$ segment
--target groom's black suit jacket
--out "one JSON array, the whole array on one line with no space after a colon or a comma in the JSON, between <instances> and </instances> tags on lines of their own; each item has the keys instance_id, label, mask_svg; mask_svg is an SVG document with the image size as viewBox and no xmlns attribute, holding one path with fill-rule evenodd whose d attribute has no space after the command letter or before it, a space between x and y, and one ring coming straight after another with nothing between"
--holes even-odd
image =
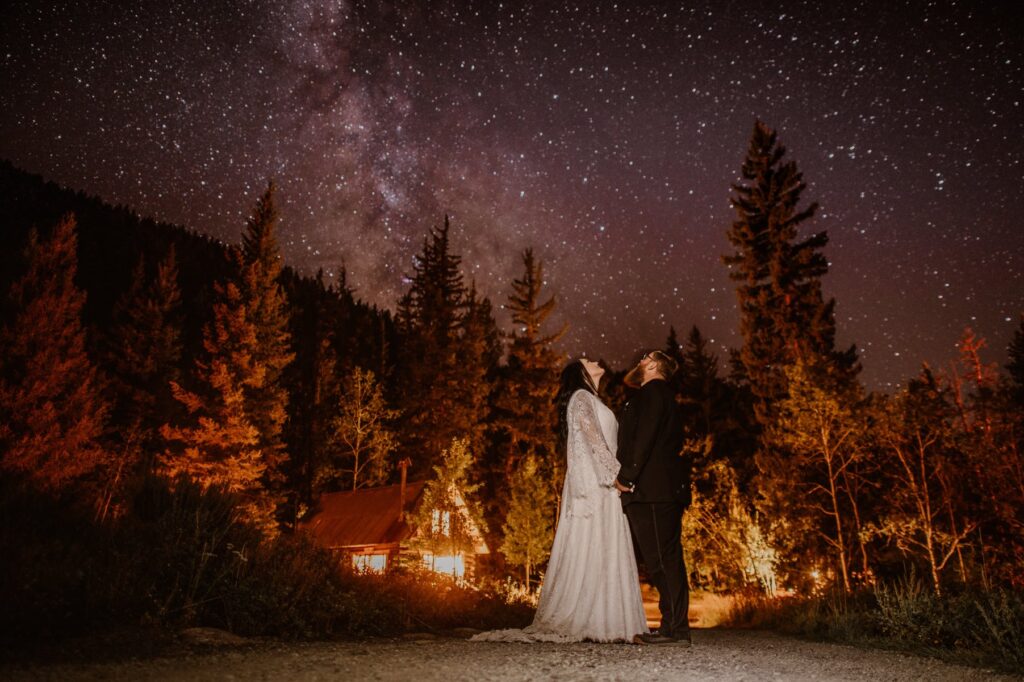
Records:
<instances>
[{"instance_id":1,"label":"groom's black suit jacket","mask_svg":"<svg viewBox=\"0 0 1024 682\"><path fill-rule=\"evenodd\" d=\"M643 385L624 408L619 424L617 458L621 466L617 479L626 486L635 485L634 493L622 493L622 504L672 502L688 506L691 499L690 487L691 465L689 458L681 456L684 434L682 415L673 391L665 380L653 379Z\"/></svg>"}]
</instances>

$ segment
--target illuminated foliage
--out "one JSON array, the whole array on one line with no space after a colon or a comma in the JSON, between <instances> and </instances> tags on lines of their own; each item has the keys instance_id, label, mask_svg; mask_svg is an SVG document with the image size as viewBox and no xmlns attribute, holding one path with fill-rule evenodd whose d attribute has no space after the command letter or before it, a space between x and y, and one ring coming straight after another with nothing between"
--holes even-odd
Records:
<instances>
[{"instance_id":1,"label":"illuminated foliage","mask_svg":"<svg viewBox=\"0 0 1024 682\"><path fill-rule=\"evenodd\" d=\"M70 214L62 219L47 238L32 230L24 253L25 272L12 286L7 300L14 318L0 333L0 468L25 479L32 486L51 494L62 494L91 477L102 485L112 464L100 442L108 411L97 370L86 351L86 334L81 318L86 295L74 284L77 264L76 220Z\"/></svg>"},{"instance_id":2,"label":"illuminated foliage","mask_svg":"<svg viewBox=\"0 0 1024 682\"><path fill-rule=\"evenodd\" d=\"M284 478L282 471L287 456L281 431L287 416L288 394L283 384L283 372L294 358L288 326L288 305L279 282L281 271L280 256L275 234L278 217L274 202L275 186L271 181L259 199L246 225L242 240L239 286L249 323L253 326L254 334L249 351L255 374L244 384L245 408L248 419L257 430L259 450L265 467L265 484L268 489L280 491Z\"/></svg>"},{"instance_id":3,"label":"illuminated foliage","mask_svg":"<svg viewBox=\"0 0 1024 682\"><path fill-rule=\"evenodd\" d=\"M259 432L249 419L246 407L245 386L262 381L262 369L254 364L251 349L255 341L255 328L249 321L241 292L233 282L215 286L219 299L214 305L214 318L204 333L205 359L197 359L194 380L195 390L188 390L178 383L172 384L174 396L188 410L186 425L164 425L161 432L167 443L167 449L160 461L160 472L172 480L184 474L205 488L217 487L238 495L242 502L240 507L247 520L262 528L268 535L275 532L274 514L277 507L262 483L266 466L259 447Z\"/></svg>"},{"instance_id":4,"label":"illuminated foliage","mask_svg":"<svg viewBox=\"0 0 1024 682\"><path fill-rule=\"evenodd\" d=\"M416 513L411 520L415 533L412 545L435 556L455 556L459 554L472 552L476 544L475 530L483 531L482 518L473 499L478 487L469 480L473 458L467 439L454 439L448 448L443 451L440 462L433 467L433 476L426 485Z\"/></svg>"},{"instance_id":5,"label":"illuminated foliage","mask_svg":"<svg viewBox=\"0 0 1024 682\"><path fill-rule=\"evenodd\" d=\"M766 434L767 447L759 456L764 515L771 521L778 521L777 528L787 528L785 533L777 531L771 536L780 546L807 551L821 558L826 550L831 556L842 586L848 592L852 586L850 564L861 530L857 488L852 479L856 476L855 465L864 455L859 439L864 429L851 405L840 395L817 385L801 363L787 367L785 377L789 388L788 395L777 407L777 418Z\"/></svg>"},{"instance_id":6,"label":"illuminated foliage","mask_svg":"<svg viewBox=\"0 0 1024 682\"><path fill-rule=\"evenodd\" d=\"M524 584L529 585L531 573L549 557L554 537L554 531L549 509L551 498L549 487L540 473L536 459L532 454L521 460L511 481L511 501L503 528L504 538L500 550L510 564L522 567L524 571Z\"/></svg>"}]
</instances>

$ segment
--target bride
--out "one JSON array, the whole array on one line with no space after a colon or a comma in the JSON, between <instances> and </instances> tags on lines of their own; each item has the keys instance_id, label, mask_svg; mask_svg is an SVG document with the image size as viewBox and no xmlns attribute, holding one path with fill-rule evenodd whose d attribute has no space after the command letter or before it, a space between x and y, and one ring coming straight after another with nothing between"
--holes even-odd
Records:
<instances>
[{"instance_id":1,"label":"bride","mask_svg":"<svg viewBox=\"0 0 1024 682\"><path fill-rule=\"evenodd\" d=\"M542 641L569 642L586 640L603 642L618 641L632 642L636 634L648 633L630 532L614 482L620 467L613 450L617 441L617 424L613 412L597 397L597 387L605 370L596 362L583 358L572 362L563 370L558 398L560 444L566 453L567 469L563 492L563 503L537 611L533 623L523 630L499 630L481 633L472 638L476 641Z\"/></svg>"}]
</instances>

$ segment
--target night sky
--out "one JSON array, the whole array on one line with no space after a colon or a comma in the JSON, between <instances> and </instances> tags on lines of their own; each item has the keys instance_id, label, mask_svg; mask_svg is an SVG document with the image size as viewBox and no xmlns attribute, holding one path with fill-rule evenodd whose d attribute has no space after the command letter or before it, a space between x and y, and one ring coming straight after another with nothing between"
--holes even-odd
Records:
<instances>
[{"instance_id":1,"label":"night sky","mask_svg":"<svg viewBox=\"0 0 1024 682\"><path fill-rule=\"evenodd\" d=\"M562 350L600 355L621 366L638 346L663 344L671 323L682 333L696 322L722 354L740 343L734 289L720 260L733 214L728 202L756 116L775 128L810 185L803 196L822 205L809 229L829 231L827 293L836 297L840 342L860 346L866 386L885 389L915 375L922 361L947 366L964 325L989 339L988 359L1001 362L1024 307L1024 226L1020 217L1024 169L1024 28L1011 3L849 2L519 3L478 2L358 3L306 0L139 2L6 2L0 33L0 157L63 184L235 243L266 178L277 179L282 213L280 236L285 260L306 272L345 266L360 298L391 307L402 290L427 230L451 214L454 247L480 291L502 304L521 269L520 250L531 245L545 263L548 283L570 328Z\"/></svg>"}]
</instances>

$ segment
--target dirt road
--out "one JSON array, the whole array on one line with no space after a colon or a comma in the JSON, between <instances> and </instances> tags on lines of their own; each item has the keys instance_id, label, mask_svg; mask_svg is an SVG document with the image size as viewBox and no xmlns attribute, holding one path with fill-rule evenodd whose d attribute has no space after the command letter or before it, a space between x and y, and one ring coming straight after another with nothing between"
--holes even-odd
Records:
<instances>
[{"instance_id":1,"label":"dirt road","mask_svg":"<svg viewBox=\"0 0 1024 682\"><path fill-rule=\"evenodd\" d=\"M428 637L358 642L260 643L168 658L100 664L0 666L0 678L8 680L360 680L546 680L725 680L940 680L1015 679L982 670L953 666L935 660L882 651L864 650L847 646L807 642L763 632L712 630L695 631L693 648L595 644L524 644L474 643L460 639Z\"/></svg>"}]
</instances>

